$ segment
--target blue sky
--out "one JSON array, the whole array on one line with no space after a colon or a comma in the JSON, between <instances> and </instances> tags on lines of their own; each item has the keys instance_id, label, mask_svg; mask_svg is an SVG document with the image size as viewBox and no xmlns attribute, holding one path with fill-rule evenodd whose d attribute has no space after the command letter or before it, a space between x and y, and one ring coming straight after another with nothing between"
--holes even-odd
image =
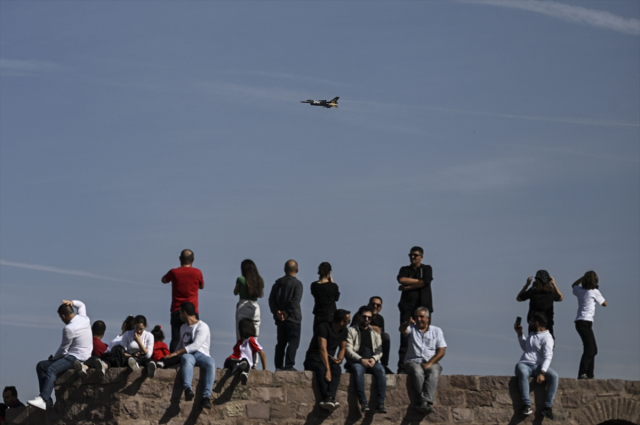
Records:
<instances>
[{"instance_id":1,"label":"blue sky","mask_svg":"<svg viewBox=\"0 0 640 425\"><path fill-rule=\"evenodd\" d=\"M104 319L110 340L127 314L145 314L150 323L169 327L170 289L159 281L168 268L177 267L180 249L192 248L207 285L200 295L202 319L213 328L213 356L220 367L234 345L234 284L243 258L254 259L269 289L290 257L298 260L305 289L303 300L303 337L297 360L300 367L310 338L312 299L308 290L320 262L329 261L343 295L338 306L354 311L373 294L382 295L396 362L398 316L396 275L413 244L425 247L425 262L433 266L434 323L442 328L449 347L443 364L445 374L510 375L521 353L511 326L516 316L526 316L527 304L514 301L527 277L544 268L554 276L566 298L556 306L556 352L552 366L563 377L576 377L582 346L572 323L578 306L569 286L588 269L597 271L608 307L596 311L595 331L601 354L596 359L596 378L640 379L640 265L640 1L502 1L422 2L0 2L0 386L17 385L23 399L37 395L36 363L56 351L63 327L55 312L61 298L84 300L91 320ZM271 364L276 331L263 299L261 338ZM339 109L315 108L298 101L339 97Z\"/></svg>"}]
</instances>

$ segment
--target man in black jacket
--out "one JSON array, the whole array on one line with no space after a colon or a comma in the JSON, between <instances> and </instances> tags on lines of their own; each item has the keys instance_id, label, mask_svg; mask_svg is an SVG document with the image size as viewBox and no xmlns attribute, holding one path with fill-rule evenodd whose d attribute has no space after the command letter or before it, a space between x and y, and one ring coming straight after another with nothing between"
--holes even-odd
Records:
<instances>
[{"instance_id":1,"label":"man in black jacket","mask_svg":"<svg viewBox=\"0 0 640 425\"><path fill-rule=\"evenodd\" d=\"M295 277L298 271L298 266L297 262L293 260L288 260L285 265L285 276L277 280L273 286L269 298L269 303L270 309L274 317L277 328L277 343L275 349L275 358L274 363L277 371L283 370L288 371L296 371L294 367L296 354L300 342L301 328L301 321L302 317L301 313L300 302L302 297L303 289L302 283Z\"/></svg>"}]
</instances>

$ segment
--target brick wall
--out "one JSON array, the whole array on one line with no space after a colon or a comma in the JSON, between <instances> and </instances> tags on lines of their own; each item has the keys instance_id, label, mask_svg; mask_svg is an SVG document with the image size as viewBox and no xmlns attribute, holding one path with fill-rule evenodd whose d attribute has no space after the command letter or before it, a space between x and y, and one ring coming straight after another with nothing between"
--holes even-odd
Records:
<instances>
[{"instance_id":1,"label":"brick wall","mask_svg":"<svg viewBox=\"0 0 640 425\"><path fill-rule=\"evenodd\" d=\"M252 371L246 386L233 379L227 370L217 369L213 395L213 409L201 411L198 407L199 389L193 402L185 402L182 397L181 382L174 369L158 370L155 379L147 379L146 373L132 373L127 369L109 369L103 380L91 374L82 383L73 371L67 372L56 381L56 406L46 412L31 407L8 410L8 424L111 424L115 425L188 424L252 425L269 423L286 425L319 424L417 424L421 423L452 424L490 424L541 423L537 412L524 420L517 415L520 408L518 388L514 377L445 375L440 377L434 412L427 416L418 413L411 407L407 389L406 375L388 375L387 380L387 414L360 414L354 388L349 374L343 374L337 399L342 405L331 414L316 406L319 396L310 372L286 372ZM614 418L640 425L640 381L561 379L554 406L555 424L595 425ZM544 396L541 386L531 384L532 399L536 406L541 406ZM375 395L370 390L371 376L366 376L370 404L375 405ZM194 373L194 389L198 383L199 371L197 367Z\"/></svg>"}]
</instances>

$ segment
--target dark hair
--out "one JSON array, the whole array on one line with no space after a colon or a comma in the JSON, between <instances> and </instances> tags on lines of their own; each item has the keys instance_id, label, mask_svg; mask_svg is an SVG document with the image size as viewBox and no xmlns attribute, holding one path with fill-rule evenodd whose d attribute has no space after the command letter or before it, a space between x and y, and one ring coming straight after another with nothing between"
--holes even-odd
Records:
<instances>
[{"instance_id":1,"label":"dark hair","mask_svg":"<svg viewBox=\"0 0 640 425\"><path fill-rule=\"evenodd\" d=\"M241 338L245 339L251 337L255 337L257 332L256 333L256 328L254 323L252 319L244 318L239 321L238 327L239 333Z\"/></svg>"},{"instance_id":2,"label":"dark hair","mask_svg":"<svg viewBox=\"0 0 640 425\"><path fill-rule=\"evenodd\" d=\"M585 274L582 281L581 286L585 289L589 290L598 288L598 284L599 280L598 275L593 271L589 271L585 273Z\"/></svg>"},{"instance_id":3,"label":"dark hair","mask_svg":"<svg viewBox=\"0 0 640 425\"><path fill-rule=\"evenodd\" d=\"M95 337L96 336L104 335L106 330L106 325L103 321L99 320L98 320L93 323L91 330L92 328L92 333Z\"/></svg>"},{"instance_id":4,"label":"dark hair","mask_svg":"<svg viewBox=\"0 0 640 425\"><path fill-rule=\"evenodd\" d=\"M13 397L17 398L18 395L17 390L15 387L16 386L6 386L3 391L3 394L8 391L10 392Z\"/></svg>"},{"instance_id":5,"label":"dark hair","mask_svg":"<svg viewBox=\"0 0 640 425\"><path fill-rule=\"evenodd\" d=\"M350 311L349 311L342 309L338 309L334 312L333 317L333 322L338 323L342 322L342 321L346 320L346 317L351 314Z\"/></svg>"},{"instance_id":6,"label":"dark hair","mask_svg":"<svg viewBox=\"0 0 640 425\"><path fill-rule=\"evenodd\" d=\"M318 270L318 274L320 278L327 277L332 270L330 263L326 262L323 262L319 265Z\"/></svg>"},{"instance_id":7,"label":"dark hair","mask_svg":"<svg viewBox=\"0 0 640 425\"><path fill-rule=\"evenodd\" d=\"M415 246L410 249L410 252L419 252L422 256L424 253L423 249L419 246Z\"/></svg>"},{"instance_id":8,"label":"dark hair","mask_svg":"<svg viewBox=\"0 0 640 425\"><path fill-rule=\"evenodd\" d=\"M154 337L154 341L157 342L164 341L165 337L160 325L156 325L152 330L151 333Z\"/></svg>"},{"instance_id":9,"label":"dark hair","mask_svg":"<svg viewBox=\"0 0 640 425\"><path fill-rule=\"evenodd\" d=\"M289 260L285 263L285 267L284 270L286 274L295 273L293 272L297 273L298 271L298 265L296 261L294 260Z\"/></svg>"},{"instance_id":10,"label":"dark hair","mask_svg":"<svg viewBox=\"0 0 640 425\"><path fill-rule=\"evenodd\" d=\"M546 327L547 323L547 319L546 315L542 312L534 312L531 317L531 322L535 323L536 322L543 327Z\"/></svg>"},{"instance_id":11,"label":"dark hair","mask_svg":"<svg viewBox=\"0 0 640 425\"><path fill-rule=\"evenodd\" d=\"M181 312L183 312L188 316L195 316L196 314L196 310L194 304L190 302L185 302L181 304L179 308Z\"/></svg>"},{"instance_id":12,"label":"dark hair","mask_svg":"<svg viewBox=\"0 0 640 425\"><path fill-rule=\"evenodd\" d=\"M251 297L255 297L259 298L263 297L264 281L258 272L257 267L253 261L249 259L245 259L241 264L241 271L242 275L245 279L247 285L248 295Z\"/></svg>"},{"instance_id":13,"label":"dark hair","mask_svg":"<svg viewBox=\"0 0 640 425\"><path fill-rule=\"evenodd\" d=\"M180 260L181 265L188 265L193 263L194 261L194 255L193 251L188 249L183 249L185 250L182 250L179 258Z\"/></svg>"},{"instance_id":14,"label":"dark hair","mask_svg":"<svg viewBox=\"0 0 640 425\"><path fill-rule=\"evenodd\" d=\"M133 330L134 324L134 316L130 315L123 321L123 323L126 331L131 330Z\"/></svg>"},{"instance_id":15,"label":"dark hair","mask_svg":"<svg viewBox=\"0 0 640 425\"><path fill-rule=\"evenodd\" d=\"M143 324L146 329L147 325L147 322L146 317L142 315L139 315L135 317L133 321L133 325L135 328L135 325L139 324Z\"/></svg>"},{"instance_id":16,"label":"dark hair","mask_svg":"<svg viewBox=\"0 0 640 425\"><path fill-rule=\"evenodd\" d=\"M381 304L383 303L382 297L378 296L372 296L371 298L370 296L369 303L371 303L373 299L379 299Z\"/></svg>"},{"instance_id":17,"label":"dark hair","mask_svg":"<svg viewBox=\"0 0 640 425\"><path fill-rule=\"evenodd\" d=\"M75 313L72 306L65 304L61 304L58 309L57 311L59 315L61 315L68 316Z\"/></svg>"},{"instance_id":18,"label":"dark hair","mask_svg":"<svg viewBox=\"0 0 640 425\"><path fill-rule=\"evenodd\" d=\"M358 311L357 314L360 315L365 312L370 312L373 316L373 309L371 308L367 305L363 306L361 306Z\"/></svg>"}]
</instances>

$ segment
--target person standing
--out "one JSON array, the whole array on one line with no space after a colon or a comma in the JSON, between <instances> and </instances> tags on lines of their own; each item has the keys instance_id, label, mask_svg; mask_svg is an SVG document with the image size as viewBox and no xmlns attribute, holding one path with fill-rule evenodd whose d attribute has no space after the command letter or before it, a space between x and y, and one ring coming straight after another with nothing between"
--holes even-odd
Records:
<instances>
[{"instance_id":1,"label":"person standing","mask_svg":"<svg viewBox=\"0 0 640 425\"><path fill-rule=\"evenodd\" d=\"M400 311L400 324L406 323L412 316L418 307L424 307L428 309L430 318L433 312L431 284L433 277L432 267L421 263L424 252L422 248L418 246L413 246L409 252L410 265L401 267L398 274L397 279L399 285L398 290L402 292L398 307ZM408 342L406 336L401 335L400 342L398 365L398 373L405 373L405 357L407 350Z\"/></svg>"},{"instance_id":2,"label":"person standing","mask_svg":"<svg viewBox=\"0 0 640 425\"><path fill-rule=\"evenodd\" d=\"M304 363L305 370L313 371L321 396L319 406L327 410L333 410L340 406L335 397L340 383L341 370L340 366L345 356L346 342L348 333L347 328L350 322L350 311L339 309L334 312L332 323L321 323L314 334L307 351ZM338 349L338 355L334 354Z\"/></svg>"},{"instance_id":3,"label":"person standing","mask_svg":"<svg viewBox=\"0 0 640 425\"><path fill-rule=\"evenodd\" d=\"M441 329L430 324L430 317L429 310L425 307L418 307L412 317L400 326L400 333L406 336L408 341L408 348L405 359L407 373L411 379L414 396L416 400L416 409L422 413L428 414L433 412L432 406L434 402L439 377L442 371L439 361L444 357L447 345Z\"/></svg>"},{"instance_id":4,"label":"person standing","mask_svg":"<svg viewBox=\"0 0 640 425\"><path fill-rule=\"evenodd\" d=\"M581 358L578 375L578 379L594 379L594 372L595 357L597 354L597 346L594 333L592 328L595 314L596 302L606 308L607 303L598 288L598 283L599 279L597 275L594 271L587 271L585 275L574 282L572 286L572 292L578 299L578 312L575 322L576 329L583 343L583 354Z\"/></svg>"},{"instance_id":5,"label":"person standing","mask_svg":"<svg viewBox=\"0 0 640 425\"><path fill-rule=\"evenodd\" d=\"M180 341L176 351L163 358L164 366L169 366L180 363L180 372L186 401L192 401L195 395L192 388L194 366L198 366L205 373L202 397L200 404L201 408L208 409L212 407L210 398L215 377L215 361L210 355L210 330L207 324L198 319L194 304L190 302L180 304L179 310L181 319L183 323L180 333Z\"/></svg>"},{"instance_id":6,"label":"person standing","mask_svg":"<svg viewBox=\"0 0 640 425\"><path fill-rule=\"evenodd\" d=\"M195 306L196 316L199 319L198 300L198 291L204 288L204 282L202 274L200 270L192 266L194 261L194 252L188 249L184 249L181 253L179 259L181 267L172 269L163 276L161 280L162 284L172 283L172 300L170 309L171 315L171 334L170 351L174 352L179 342L180 335L180 331L182 324L180 317L179 306L185 302L190 302Z\"/></svg>"},{"instance_id":7,"label":"person standing","mask_svg":"<svg viewBox=\"0 0 640 425\"><path fill-rule=\"evenodd\" d=\"M331 273L332 269L330 263L324 262L319 265L318 270L319 280L311 284L311 293L314 298L314 306L313 313L314 317L313 330L315 331L320 323L331 323L333 319L333 313L337 310L336 302L339 300L340 294L338 286L333 280Z\"/></svg>"},{"instance_id":8,"label":"person standing","mask_svg":"<svg viewBox=\"0 0 640 425\"><path fill-rule=\"evenodd\" d=\"M85 304L77 300L63 300L57 312L60 318L65 325L62 336L62 341L56 353L47 360L39 362L36 368L38 377L40 394L34 399L28 401L29 405L45 410L51 402L51 396L56 379L64 372L74 367L74 361L83 362L90 358L93 347L91 325L89 317L87 317ZM77 308L77 315L72 307Z\"/></svg>"},{"instance_id":9,"label":"person standing","mask_svg":"<svg viewBox=\"0 0 640 425\"><path fill-rule=\"evenodd\" d=\"M276 371L297 371L294 367L296 354L300 342L301 330L301 321L302 317L300 303L303 292L303 285L296 277L298 270L298 265L296 261L292 260L288 260L285 264L285 276L277 280L272 287L269 298L269 305L277 327L277 343L275 349L275 357L274 362Z\"/></svg>"},{"instance_id":10,"label":"person standing","mask_svg":"<svg viewBox=\"0 0 640 425\"><path fill-rule=\"evenodd\" d=\"M252 320L254 324L256 333L253 337L257 338L259 334L259 329L261 321L260 316L260 308L258 302L258 298L262 298L264 294L264 280L260 275L254 262L248 258L241 262L241 276L237 278L234 290L234 295L239 295L239 300L236 307L236 340L241 339L239 328L240 320L246 318Z\"/></svg>"},{"instance_id":11,"label":"person standing","mask_svg":"<svg viewBox=\"0 0 640 425\"><path fill-rule=\"evenodd\" d=\"M358 311L357 315L358 319L358 325L348 329L346 352L347 363L344 369L354 374L357 393L362 412L369 412L370 408L366 397L364 377L365 373L369 373L375 376L375 383L377 394L377 401L376 412L383 413L387 412L385 405L386 387L386 381L385 368L380 362L382 355L382 340L380 334L374 330L370 324L373 317L373 310L368 306L362 306Z\"/></svg>"},{"instance_id":12,"label":"person standing","mask_svg":"<svg viewBox=\"0 0 640 425\"><path fill-rule=\"evenodd\" d=\"M535 312L540 312L544 313L547 320L547 329L555 340L553 329L554 321L554 302L562 302L563 296L556 284L554 278L550 276L546 270L539 270L536 274L532 287L528 289L532 281L533 277L528 277L525 285L517 296L517 300L519 303L530 299L529 310L527 316L527 323Z\"/></svg>"},{"instance_id":13,"label":"person standing","mask_svg":"<svg viewBox=\"0 0 640 425\"><path fill-rule=\"evenodd\" d=\"M526 416L532 414L529 392L529 378L534 377L539 385L547 381L547 392L542 415L553 420L552 407L558 384L558 374L549 367L553 356L554 340L546 327L546 318L542 312L535 312L529 321L529 326L532 330L526 338L522 331L522 326L515 324L514 328L518 336L518 342L524 352L516 365L515 372L523 403L521 414Z\"/></svg>"}]
</instances>

